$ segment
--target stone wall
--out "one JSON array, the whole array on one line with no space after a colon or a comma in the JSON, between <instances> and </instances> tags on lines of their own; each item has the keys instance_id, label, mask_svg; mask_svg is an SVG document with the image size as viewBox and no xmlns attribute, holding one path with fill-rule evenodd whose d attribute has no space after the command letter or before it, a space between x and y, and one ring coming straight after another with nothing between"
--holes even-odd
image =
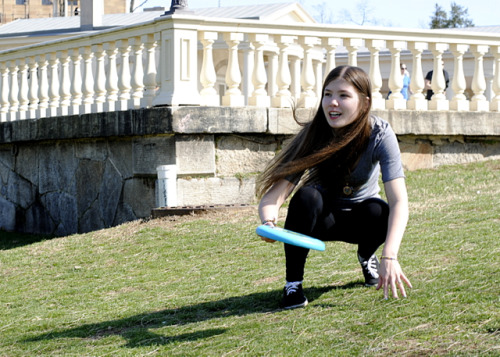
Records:
<instances>
[{"instance_id":1,"label":"stone wall","mask_svg":"<svg viewBox=\"0 0 500 357\"><path fill-rule=\"evenodd\" d=\"M60 235L91 231L116 225L132 220L148 217L155 206L156 166L176 164L178 169L177 196L179 205L255 203L254 184L256 175L299 128L288 109L183 107L167 107L151 109L0 123L0 230ZM390 122L399 137L405 168L410 170L496 158L500 158L500 114L484 113L381 111L376 113ZM310 119L310 110L300 110L296 113L301 121Z\"/></svg>"}]
</instances>

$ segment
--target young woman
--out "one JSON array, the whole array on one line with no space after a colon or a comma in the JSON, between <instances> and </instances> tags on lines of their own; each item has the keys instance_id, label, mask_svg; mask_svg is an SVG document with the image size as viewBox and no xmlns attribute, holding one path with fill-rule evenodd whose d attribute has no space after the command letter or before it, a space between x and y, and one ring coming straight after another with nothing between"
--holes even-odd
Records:
<instances>
[{"instance_id":1,"label":"young woman","mask_svg":"<svg viewBox=\"0 0 500 357\"><path fill-rule=\"evenodd\" d=\"M398 298L397 288L406 297L403 281L411 288L411 283L404 274L396 258L408 219L408 208L407 195L399 148L395 134L387 122L370 114L371 100L371 85L367 74L358 67L340 66L330 72L323 85L321 103L312 121L306 124L286 148L281 151L262 173L257 184L257 193L261 200L259 207L259 214L263 224L276 226L279 209L291 193L297 189L290 202L284 227L326 241L344 241L358 245L358 259L362 267L366 285L383 288L384 298L388 298L390 287L393 297ZM302 285L308 249L285 244L286 270L286 281L282 304L284 308L306 307L308 301L303 292ZM388 204L380 198L378 180L381 171ZM380 262L375 255L375 251L384 243ZM261 237L266 242L274 241Z\"/></svg>"}]
</instances>

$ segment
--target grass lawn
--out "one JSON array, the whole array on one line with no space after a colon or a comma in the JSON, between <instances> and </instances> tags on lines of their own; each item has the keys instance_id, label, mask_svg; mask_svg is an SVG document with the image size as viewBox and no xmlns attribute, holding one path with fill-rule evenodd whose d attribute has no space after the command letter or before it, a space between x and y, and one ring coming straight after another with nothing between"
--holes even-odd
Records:
<instances>
[{"instance_id":1,"label":"grass lawn","mask_svg":"<svg viewBox=\"0 0 500 357\"><path fill-rule=\"evenodd\" d=\"M268 244L258 239L254 231L259 222L255 209L241 211L133 222L102 231L51 239L0 232L0 356L235 356L500 356L500 160L406 173L410 202L410 221L399 255L401 265L414 286L406 299L384 301L382 292L364 286L355 246L331 241L324 252L312 251L307 264L304 286L310 305L303 309L284 311L278 306L284 281L284 256L282 243Z\"/></svg>"}]
</instances>

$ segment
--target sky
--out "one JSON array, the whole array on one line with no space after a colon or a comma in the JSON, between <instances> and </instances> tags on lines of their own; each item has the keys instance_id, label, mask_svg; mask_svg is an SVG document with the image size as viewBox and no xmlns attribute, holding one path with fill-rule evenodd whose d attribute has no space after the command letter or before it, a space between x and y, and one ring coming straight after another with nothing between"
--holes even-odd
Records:
<instances>
[{"instance_id":1,"label":"sky","mask_svg":"<svg viewBox=\"0 0 500 357\"><path fill-rule=\"evenodd\" d=\"M360 21L356 19L356 8L361 2L366 2L370 10L369 15L376 21L375 25L395 27L425 29L429 27L430 18L434 11L437 2L446 12L450 11L452 1L468 10L468 18L472 20L475 26L500 25L500 18L495 3L499 0L455 0L451 1L429 0L408 1L402 0L355 0L351 1L331 0L296 0L313 16L318 15L318 7L325 6L325 14L331 16L333 23L342 24L354 24L346 21L346 10L359 25ZM198 8L225 6L251 5L295 2L291 0L188 0L188 6L193 9ZM162 6L169 9L172 0L146 0L143 7ZM145 0L135 0L136 6L141 5Z\"/></svg>"}]
</instances>

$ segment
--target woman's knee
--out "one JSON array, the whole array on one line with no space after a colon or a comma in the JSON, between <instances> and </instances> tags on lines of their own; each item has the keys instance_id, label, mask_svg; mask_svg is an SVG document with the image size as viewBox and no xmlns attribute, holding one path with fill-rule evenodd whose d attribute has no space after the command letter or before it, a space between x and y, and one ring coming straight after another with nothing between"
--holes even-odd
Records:
<instances>
[{"instance_id":1,"label":"woman's knee","mask_svg":"<svg viewBox=\"0 0 500 357\"><path fill-rule=\"evenodd\" d=\"M300 207L303 209L308 209L308 210L323 206L323 200L321 192L317 188L309 186L304 186L306 187L302 187L295 193L290 202L290 207Z\"/></svg>"}]
</instances>

